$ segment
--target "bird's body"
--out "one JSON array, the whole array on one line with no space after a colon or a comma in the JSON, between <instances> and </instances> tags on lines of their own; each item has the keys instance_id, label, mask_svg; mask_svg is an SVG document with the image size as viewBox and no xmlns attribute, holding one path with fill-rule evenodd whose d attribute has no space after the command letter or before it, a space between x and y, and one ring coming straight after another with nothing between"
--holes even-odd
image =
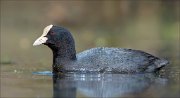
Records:
<instances>
[{"instance_id":1,"label":"bird's body","mask_svg":"<svg viewBox=\"0 0 180 98\"><path fill-rule=\"evenodd\" d=\"M99 48L94 48L81 52L76 55L77 59L76 60L68 61L63 68L67 71L70 72L68 71L74 72L72 71L81 72L102 72L129 73L134 73L149 72L153 72L154 70L164 66L167 62L166 60L162 59L160 59L149 54L141 51L140 50L136 50L121 48L115 48L101 47L97 47Z\"/></svg>"},{"instance_id":2,"label":"bird's body","mask_svg":"<svg viewBox=\"0 0 180 98\"><path fill-rule=\"evenodd\" d=\"M139 50L135 50L122 48L114 48L102 47L94 48L87 50L84 51L77 54L76 53L74 40L70 32L62 27L54 26L50 25L52 26L44 28L49 30L45 31L47 30L43 31L46 33L38 39L43 39L40 41L36 40L34 44L35 45L41 43L42 45L42 43L48 46L53 52L53 71L54 73L61 72L107 72L126 73L131 73L152 72L157 71L161 68L168 64L168 61L163 59L159 59L159 58L152 55Z\"/></svg>"}]
</instances>

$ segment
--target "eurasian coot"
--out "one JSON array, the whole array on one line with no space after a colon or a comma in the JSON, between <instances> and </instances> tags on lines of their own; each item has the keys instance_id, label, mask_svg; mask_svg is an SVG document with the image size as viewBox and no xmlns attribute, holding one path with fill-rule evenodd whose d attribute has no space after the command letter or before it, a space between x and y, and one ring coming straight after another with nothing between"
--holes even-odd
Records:
<instances>
[{"instance_id":1,"label":"eurasian coot","mask_svg":"<svg viewBox=\"0 0 180 98\"><path fill-rule=\"evenodd\" d=\"M164 59L161 59L152 55L139 50L126 49L122 48L116 48L100 47L89 49L77 54L76 53L74 40L70 32L66 29L62 27L52 25L48 25L50 26L45 27L42 35L34 42L33 46L36 46L42 44L46 45L52 50L53 54L53 73L62 72L107 72L128 73L134 73L149 72L153 72L157 71L163 67L168 64L168 61Z\"/></svg>"}]
</instances>

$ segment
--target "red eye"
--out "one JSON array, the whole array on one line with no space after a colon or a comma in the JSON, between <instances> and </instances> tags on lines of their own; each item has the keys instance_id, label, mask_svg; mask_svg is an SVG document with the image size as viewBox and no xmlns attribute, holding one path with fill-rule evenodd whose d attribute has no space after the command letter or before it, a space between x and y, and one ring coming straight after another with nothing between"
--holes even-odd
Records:
<instances>
[{"instance_id":1,"label":"red eye","mask_svg":"<svg viewBox=\"0 0 180 98\"><path fill-rule=\"evenodd\" d=\"M55 32L50 32L50 35L55 35Z\"/></svg>"}]
</instances>

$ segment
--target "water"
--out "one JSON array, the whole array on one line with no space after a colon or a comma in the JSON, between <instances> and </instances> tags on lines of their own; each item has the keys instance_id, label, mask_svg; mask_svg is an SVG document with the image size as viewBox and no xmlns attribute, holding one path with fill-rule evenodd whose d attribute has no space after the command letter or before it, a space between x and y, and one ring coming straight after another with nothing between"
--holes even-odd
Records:
<instances>
[{"instance_id":1,"label":"water","mask_svg":"<svg viewBox=\"0 0 180 98\"><path fill-rule=\"evenodd\" d=\"M166 84L167 83L167 79L160 78L156 77L152 74L137 74L133 75L123 74L69 74L68 76L59 78L55 77L53 79L53 94L55 98L65 98L63 97L74 98L78 96L76 95L83 95L83 97L88 97L90 98L95 97L99 98L116 97L122 97L126 96L139 94L139 93L147 91L152 85L157 85L162 86Z\"/></svg>"},{"instance_id":2,"label":"water","mask_svg":"<svg viewBox=\"0 0 180 98\"><path fill-rule=\"evenodd\" d=\"M29 97L38 98L42 97L55 98L65 98L63 97L72 98L79 98L83 97L87 98L98 97L96 98L118 97L146 97L179 97L179 89L180 91L179 82L179 70L171 65L168 66L159 73L133 74L110 74L90 73L86 74L82 73L70 73L62 75L56 76L52 75L51 71L36 71L32 73L31 71L27 72L22 71L18 70L16 66L14 65L2 66L1 79L1 96L4 97ZM17 70L10 70L11 69L16 68Z\"/></svg>"}]
</instances>

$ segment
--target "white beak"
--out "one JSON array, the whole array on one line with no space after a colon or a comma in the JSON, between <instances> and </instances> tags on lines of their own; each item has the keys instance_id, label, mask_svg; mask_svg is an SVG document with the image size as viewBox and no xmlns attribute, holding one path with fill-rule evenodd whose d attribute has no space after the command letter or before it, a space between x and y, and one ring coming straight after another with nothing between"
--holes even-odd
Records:
<instances>
[{"instance_id":1,"label":"white beak","mask_svg":"<svg viewBox=\"0 0 180 98\"><path fill-rule=\"evenodd\" d=\"M42 36L37 39L36 40L33 44L33 46L37 46L43 44L44 42L45 44L48 39L49 38L45 37L50 30L53 26L52 24L50 25L48 25L48 26L44 28L43 34L41 35Z\"/></svg>"},{"instance_id":2,"label":"white beak","mask_svg":"<svg viewBox=\"0 0 180 98\"><path fill-rule=\"evenodd\" d=\"M52 24L50 25L48 25L48 26L44 28L43 33L41 36L41 37L38 38L33 44L33 46L42 45L40 44L47 43L45 42L49 39L46 37L45 37L50 30L53 26Z\"/></svg>"},{"instance_id":3,"label":"white beak","mask_svg":"<svg viewBox=\"0 0 180 98\"><path fill-rule=\"evenodd\" d=\"M43 36L39 37L33 44L33 46L42 45L40 44L46 43L46 42L48 38Z\"/></svg>"}]
</instances>

